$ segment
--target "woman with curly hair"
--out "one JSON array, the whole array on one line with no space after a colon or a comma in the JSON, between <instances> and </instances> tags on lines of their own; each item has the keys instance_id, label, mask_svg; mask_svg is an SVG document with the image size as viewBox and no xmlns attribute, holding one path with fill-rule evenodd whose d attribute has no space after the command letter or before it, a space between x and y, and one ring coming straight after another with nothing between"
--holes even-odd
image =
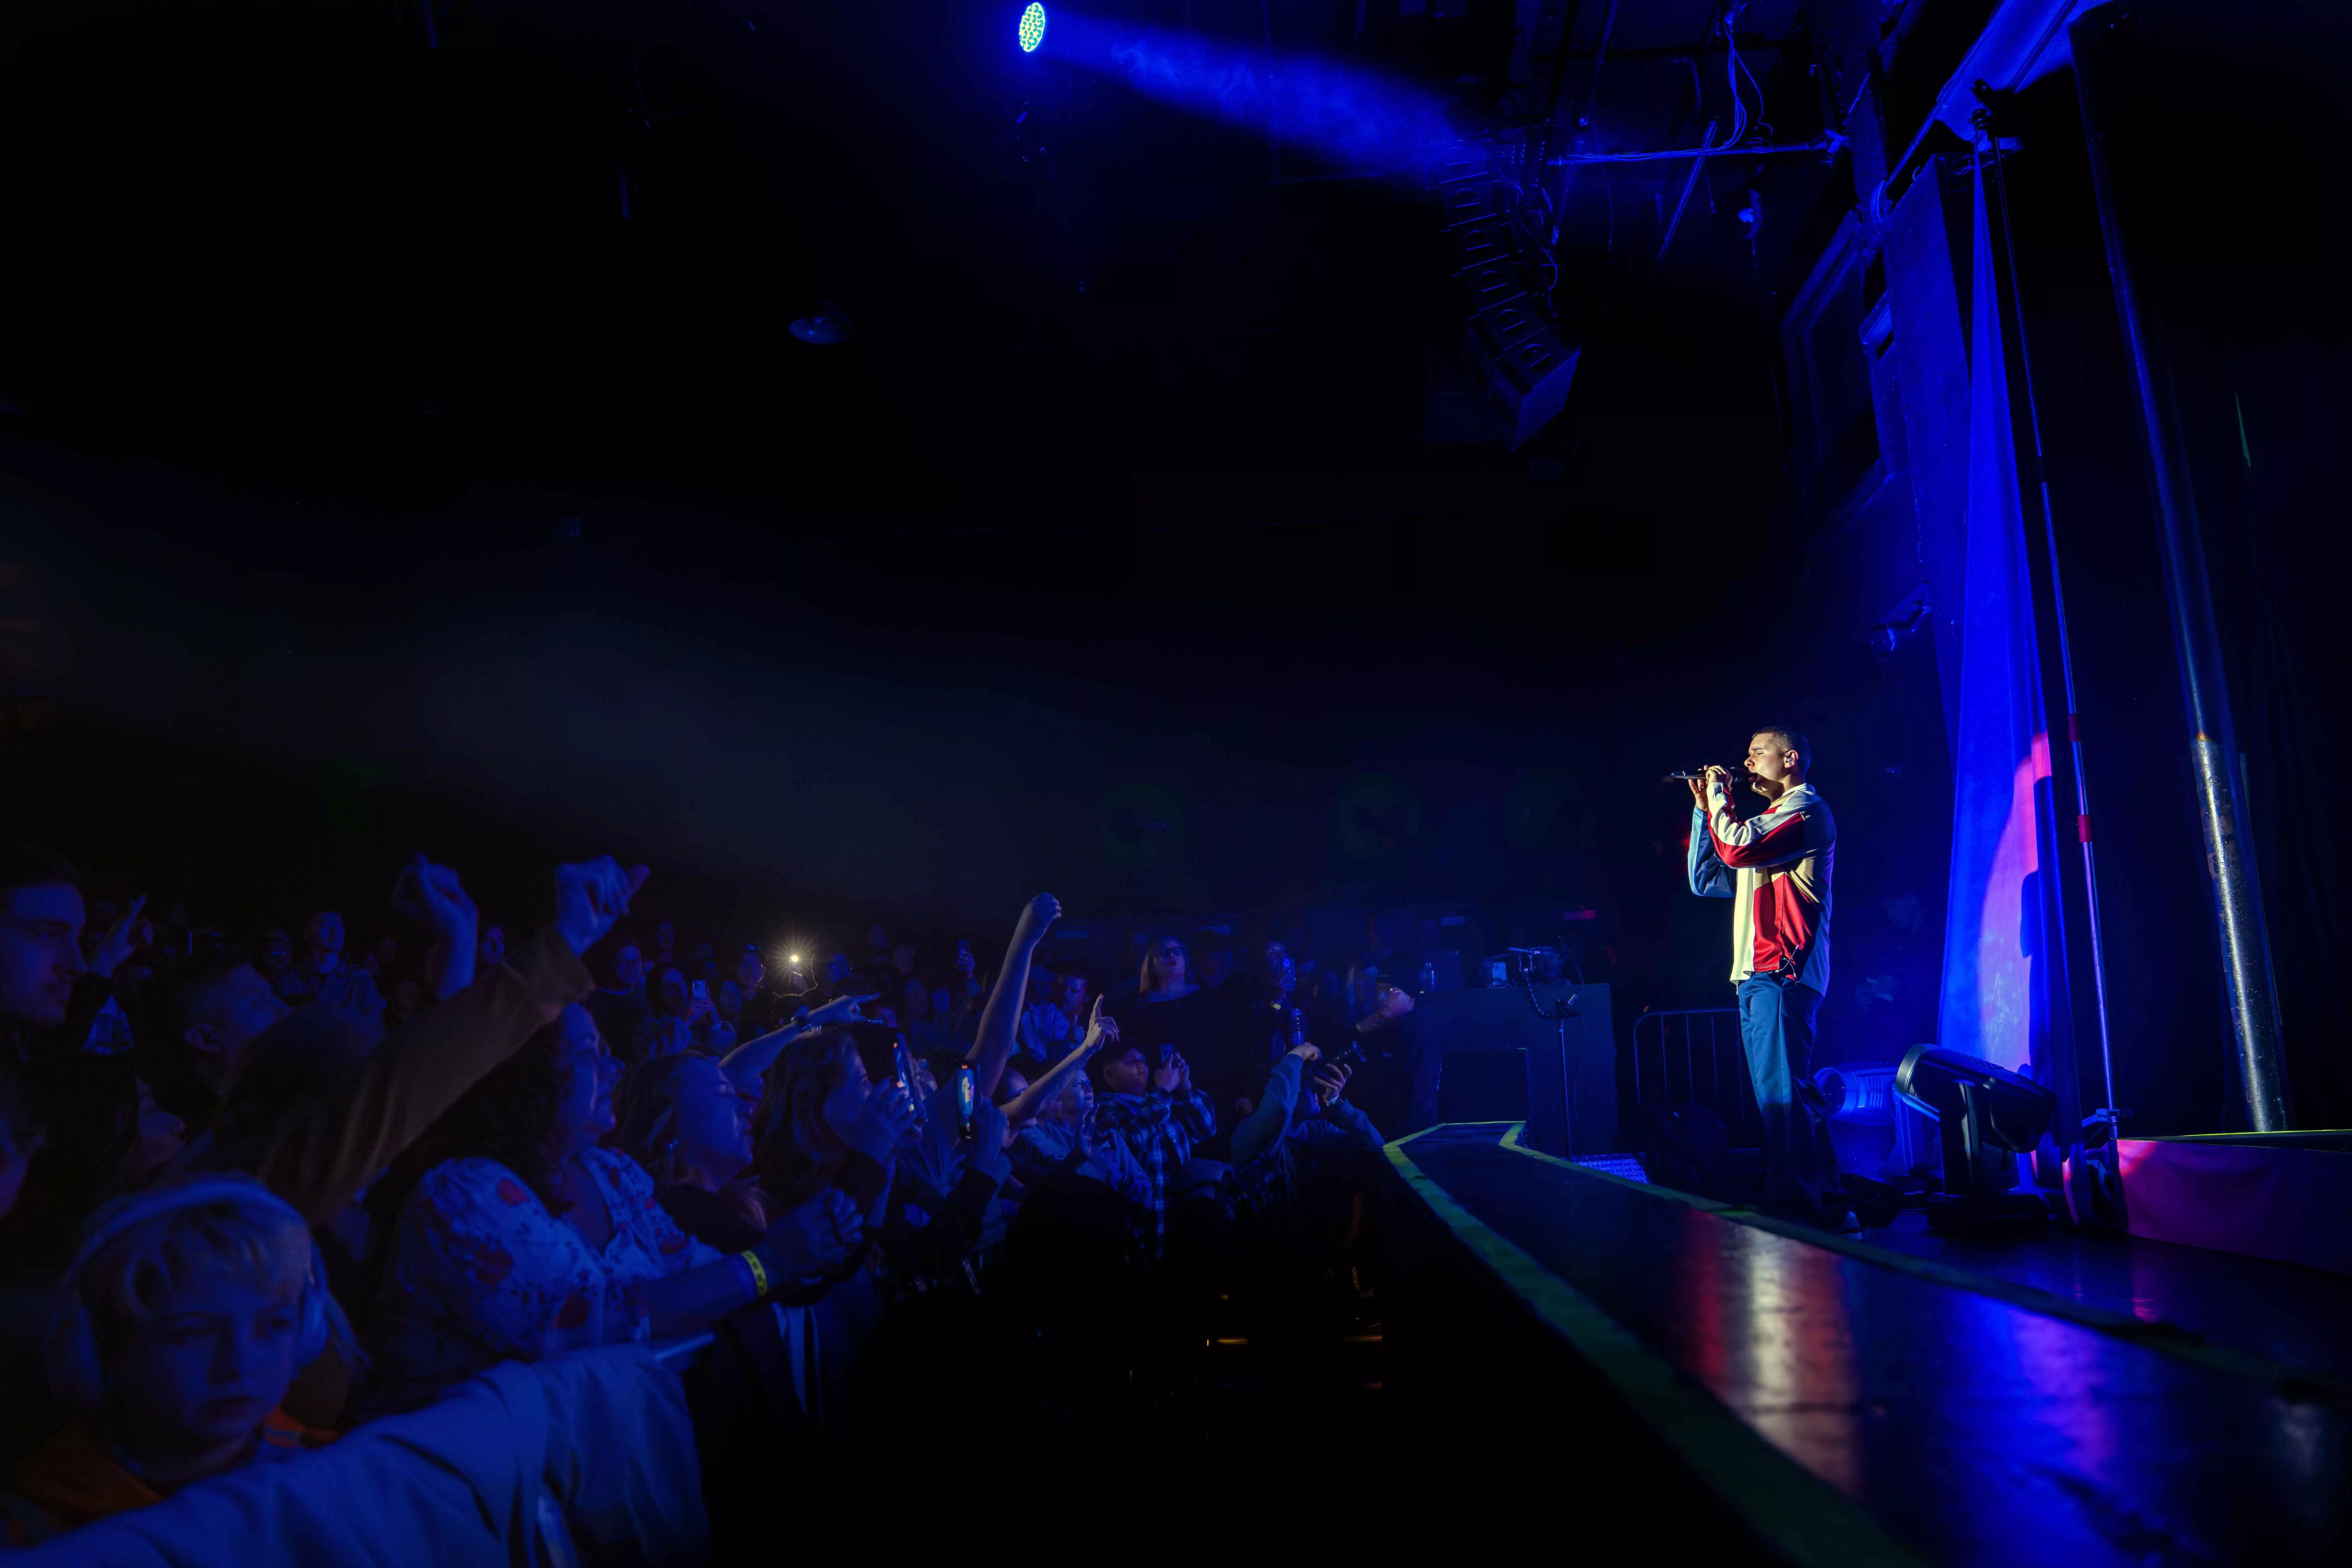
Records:
<instances>
[{"instance_id":1,"label":"woman with curly hair","mask_svg":"<svg viewBox=\"0 0 2352 1568\"><path fill-rule=\"evenodd\" d=\"M501 1359L534 1360L567 1350L690 1332L764 1297L774 1288L834 1267L859 1242L857 1217L844 1200L820 1197L767 1227L757 1244L729 1257L685 1234L656 1200L653 1179L628 1155L598 1143L615 1126L611 1094L615 1068L587 1010L575 1005L461 1099L393 1169L370 1201L383 1217L397 1216L383 1255L373 1342L381 1381L375 1409L409 1409Z\"/></svg>"}]
</instances>

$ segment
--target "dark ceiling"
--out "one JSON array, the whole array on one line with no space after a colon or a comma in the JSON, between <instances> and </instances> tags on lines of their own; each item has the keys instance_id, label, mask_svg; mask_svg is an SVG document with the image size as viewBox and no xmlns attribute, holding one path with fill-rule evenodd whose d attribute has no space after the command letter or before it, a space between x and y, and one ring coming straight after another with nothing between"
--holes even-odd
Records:
<instances>
[{"instance_id":1,"label":"dark ceiling","mask_svg":"<svg viewBox=\"0 0 2352 1568\"><path fill-rule=\"evenodd\" d=\"M0 349L0 497L86 616L81 680L110 721L259 749L308 767L339 753L406 757L431 786L569 798L591 822L673 816L728 753L720 721L698 721L665 762L616 758L591 731L792 682L790 710L760 708L793 768L828 724L858 734L823 810L940 814L938 833L1016 863L1056 826L992 819L1000 780L951 811L909 781L937 777L917 735L992 744L971 690L1066 744L1118 727L1070 773L1076 798L1119 778L1186 778L1205 727L1225 744L1219 811L1246 821L1273 793L1303 792L1297 832L1320 832L1319 784L1387 757L1508 769L1639 731L1784 563L1761 552L1785 510L1778 303L1849 196L1820 155L1577 169L1562 183L1558 313L1585 354L1566 415L1528 447L1424 440L1424 400L1459 356L1463 310L1419 180L1353 174L1011 43L1013 9L963 0L847 7L753 0L435 0L432 48L419 0L78 0L0 22L0 124L16 167ZM1510 8L1286 0L1118 0L1095 16L1305 52L1407 80L1475 136L1549 115L1556 151L1691 146L1731 112L1718 6L1685 0L1576 5L1564 58L1511 94ZM1822 110L1792 0L1757 0L1735 30L1777 140L1817 136ZM615 697L481 725L487 669L533 668L603 638L584 659ZM792 860L747 784L690 844L708 862ZM828 302L856 324L846 345L798 342L788 323ZM941 850L889 873L904 899L938 869ZM420 707L409 730L368 709L376 691ZM443 657L478 673L453 698Z\"/></svg>"},{"instance_id":2,"label":"dark ceiling","mask_svg":"<svg viewBox=\"0 0 2352 1568\"><path fill-rule=\"evenodd\" d=\"M1312 156L1143 100L1115 81L1014 51L1002 5L929 0L882 7L637 0L435 0L436 47L425 47L422 0L304 5L89 0L11 22L5 126L25 173L9 296L43 305L13 320L0 388L62 440L188 462L238 489L402 512L434 510L482 483L659 498L763 517L1094 527L1165 514L1154 475L1486 471L1519 480L1505 515L1527 525L1566 522L1602 556L1613 525L1759 524L1778 470L1773 276L1829 184L1812 159L1710 164L1663 260L1658 242L1692 167L1682 163L1577 171L1565 184L1558 307L1588 351L1571 410L1536 455L1567 459L1561 481L1528 489L1523 454L1424 448L1420 417L1432 360L1452 354L1460 331L1431 211L1406 180L1315 180ZM1731 113L1716 5L1681 0L1575 7L1565 58L1509 100L1509 6L1407 16L1387 5L1126 0L1100 11L1410 74L1475 130L1546 98L1584 149L1688 145ZM1738 18L1746 59L1783 141L1811 135L1821 118L1789 0L1759 1ZM824 300L851 315L853 344L813 349L784 330ZM1340 479L1302 515L1360 515L1367 486ZM1752 182L1765 193L1755 249L1737 216ZM1460 505L1491 514L1493 488L1468 484Z\"/></svg>"}]
</instances>

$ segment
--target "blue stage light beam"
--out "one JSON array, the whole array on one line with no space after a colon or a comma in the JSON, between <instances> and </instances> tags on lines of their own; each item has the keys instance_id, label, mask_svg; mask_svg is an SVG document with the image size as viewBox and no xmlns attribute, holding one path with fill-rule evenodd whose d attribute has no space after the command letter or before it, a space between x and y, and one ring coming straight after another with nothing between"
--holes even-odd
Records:
<instances>
[{"instance_id":1,"label":"blue stage light beam","mask_svg":"<svg viewBox=\"0 0 2352 1568\"><path fill-rule=\"evenodd\" d=\"M1262 131L1285 144L1303 148L1350 174L1421 174L1461 141L1438 97L1416 85L1366 69L1301 54L1275 54L1227 41L1064 12L1055 17L1051 55L1126 82L1144 96L1208 118Z\"/></svg>"},{"instance_id":2,"label":"blue stage light beam","mask_svg":"<svg viewBox=\"0 0 2352 1568\"><path fill-rule=\"evenodd\" d=\"M1047 34L1048 17L1045 5L1032 1L1020 15L1017 37L1020 48L1024 53L1034 53L1042 46Z\"/></svg>"}]
</instances>

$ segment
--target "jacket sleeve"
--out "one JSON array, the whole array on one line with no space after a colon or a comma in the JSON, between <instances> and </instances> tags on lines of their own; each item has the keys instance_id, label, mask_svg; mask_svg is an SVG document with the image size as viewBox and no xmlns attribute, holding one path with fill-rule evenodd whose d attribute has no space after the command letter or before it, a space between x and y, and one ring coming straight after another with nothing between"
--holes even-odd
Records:
<instances>
[{"instance_id":1,"label":"jacket sleeve","mask_svg":"<svg viewBox=\"0 0 2352 1568\"><path fill-rule=\"evenodd\" d=\"M1773 822L1774 812L1744 823L1733 818L1727 797L1711 791L1706 827L1715 856L1727 867L1754 868L1790 862L1826 846L1829 829L1826 815L1804 805Z\"/></svg>"},{"instance_id":2,"label":"jacket sleeve","mask_svg":"<svg viewBox=\"0 0 2352 1568\"><path fill-rule=\"evenodd\" d=\"M1353 1148L1377 1152L1384 1143L1373 1123L1362 1110L1343 1097L1326 1107L1318 1116L1302 1120L1294 1124L1290 1135L1300 1142L1323 1150Z\"/></svg>"},{"instance_id":3,"label":"jacket sleeve","mask_svg":"<svg viewBox=\"0 0 2352 1568\"><path fill-rule=\"evenodd\" d=\"M1286 1052L1272 1068L1255 1109L1235 1125L1229 1141L1231 1162L1236 1169L1246 1167L1262 1153L1276 1145L1287 1133L1299 1089L1303 1058Z\"/></svg>"},{"instance_id":4,"label":"jacket sleeve","mask_svg":"<svg viewBox=\"0 0 2352 1568\"><path fill-rule=\"evenodd\" d=\"M464 1093L589 990L592 977L560 933L550 926L465 990L426 1009L371 1051L335 1090L295 1103L249 1142L222 1145L208 1167L248 1170L315 1226L334 1215Z\"/></svg>"},{"instance_id":5,"label":"jacket sleeve","mask_svg":"<svg viewBox=\"0 0 2352 1568\"><path fill-rule=\"evenodd\" d=\"M1171 1117L1190 1142L1197 1143L1213 1136L1215 1130L1215 1119L1213 1110L1206 1095L1197 1089L1189 1089L1171 1100Z\"/></svg>"},{"instance_id":6,"label":"jacket sleeve","mask_svg":"<svg viewBox=\"0 0 2352 1568\"><path fill-rule=\"evenodd\" d=\"M1695 805L1692 814L1685 865L1691 891L1702 897L1731 898L1735 895L1737 881L1716 850L1706 814Z\"/></svg>"}]
</instances>

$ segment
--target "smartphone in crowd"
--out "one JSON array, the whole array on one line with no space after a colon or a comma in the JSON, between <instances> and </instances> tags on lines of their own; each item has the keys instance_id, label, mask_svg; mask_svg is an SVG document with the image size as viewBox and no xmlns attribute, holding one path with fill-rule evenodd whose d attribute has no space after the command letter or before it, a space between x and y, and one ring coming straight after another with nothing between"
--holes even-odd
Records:
<instances>
[{"instance_id":1,"label":"smartphone in crowd","mask_svg":"<svg viewBox=\"0 0 2352 1568\"><path fill-rule=\"evenodd\" d=\"M903 1042L894 1043L894 1060L896 1076L908 1098L910 1103L919 1107L921 1103L918 1087L919 1080L916 1073L910 1052Z\"/></svg>"},{"instance_id":2,"label":"smartphone in crowd","mask_svg":"<svg viewBox=\"0 0 2352 1568\"><path fill-rule=\"evenodd\" d=\"M977 1092L975 1069L968 1063L958 1067L956 1073L956 1091L961 1139L967 1141L972 1140Z\"/></svg>"},{"instance_id":3,"label":"smartphone in crowd","mask_svg":"<svg viewBox=\"0 0 2352 1568\"><path fill-rule=\"evenodd\" d=\"M691 983L691 994L695 1000L706 1002L709 998L709 988L707 980L698 978Z\"/></svg>"}]
</instances>

